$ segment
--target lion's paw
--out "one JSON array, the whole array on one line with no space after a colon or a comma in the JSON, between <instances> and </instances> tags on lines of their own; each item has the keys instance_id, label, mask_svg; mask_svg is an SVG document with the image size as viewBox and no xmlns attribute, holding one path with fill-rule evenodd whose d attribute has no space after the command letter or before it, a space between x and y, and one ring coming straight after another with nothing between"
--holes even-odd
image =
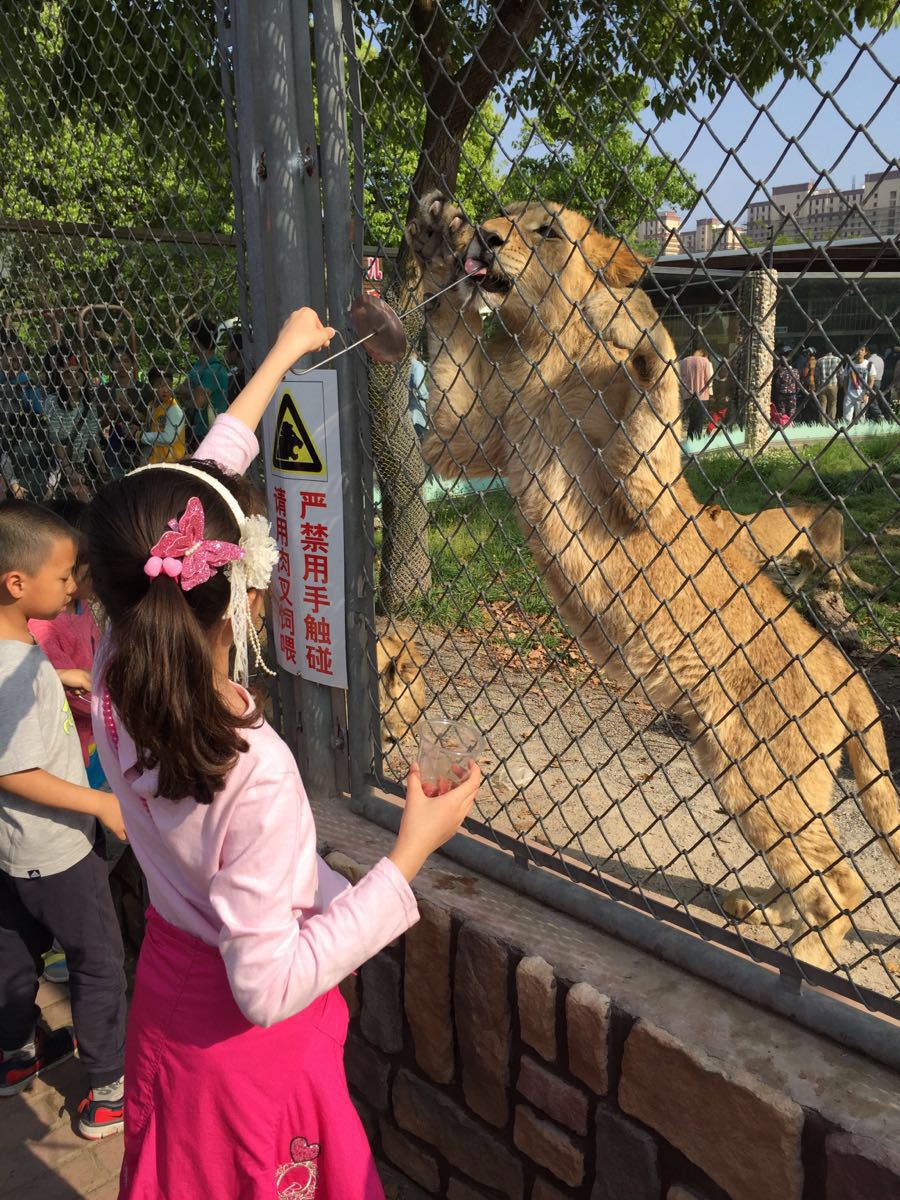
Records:
<instances>
[{"instance_id":1,"label":"lion's paw","mask_svg":"<svg viewBox=\"0 0 900 1200\"><path fill-rule=\"evenodd\" d=\"M471 237L471 228L467 219L459 207L437 190L424 196L417 214L406 228L406 238L412 250L429 275L437 282L450 283L456 274L463 275L461 257Z\"/></svg>"},{"instance_id":2,"label":"lion's paw","mask_svg":"<svg viewBox=\"0 0 900 1200\"><path fill-rule=\"evenodd\" d=\"M740 892L735 892L726 897L722 903L725 912L739 921L750 924L763 924L763 915L757 906Z\"/></svg>"}]
</instances>

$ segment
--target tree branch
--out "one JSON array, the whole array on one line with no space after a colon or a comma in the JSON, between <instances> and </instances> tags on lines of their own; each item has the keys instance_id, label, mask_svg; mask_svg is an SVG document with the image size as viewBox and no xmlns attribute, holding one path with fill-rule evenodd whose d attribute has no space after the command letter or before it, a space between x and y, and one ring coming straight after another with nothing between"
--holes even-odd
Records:
<instances>
[{"instance_id":1,"label":"tree branch","mask_svg":"<svg viewBox=\"0 0 900 1200\"><path fill-rule=\"evenodd\" d=\"M496 84L517 66L522 56L536 36L546 15L544 5L538 0L502 0L480 43L452 79L442 78L434 88L432 111L442 113L445 127L450 135L462 135L473 113L485 101Z\"/></svg>"},{"instance_id":2,"label":"tree branch","mask_svg":"<svg viewBox=\"0 0 900 1200\"><path fill-rule=\"evenodd\" d=\"M431 0L416 0L412 9L412 19L413 29L419 43L418 65L427 107L431 107L431 95L444 79L444 61L450 47L450 28L442 9Z\"/></svg>"}]
</instances>

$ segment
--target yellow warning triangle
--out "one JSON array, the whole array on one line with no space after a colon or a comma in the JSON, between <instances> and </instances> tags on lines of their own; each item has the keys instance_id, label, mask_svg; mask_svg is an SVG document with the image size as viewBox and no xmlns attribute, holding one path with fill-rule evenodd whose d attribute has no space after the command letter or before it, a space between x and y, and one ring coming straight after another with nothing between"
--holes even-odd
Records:
<instances>
[{"instance_id":1,"label":"yellow warning triangle","mask_svg":"<svg viewBox=\"0 0 900 1200\"><path fill-rule=\"evenodd\" d=\"M313 476L320 476L325 474L325 464L289 392L284 392L277 413L272 459L273 468L281 472Z\"/></svg>"}]
</instances>

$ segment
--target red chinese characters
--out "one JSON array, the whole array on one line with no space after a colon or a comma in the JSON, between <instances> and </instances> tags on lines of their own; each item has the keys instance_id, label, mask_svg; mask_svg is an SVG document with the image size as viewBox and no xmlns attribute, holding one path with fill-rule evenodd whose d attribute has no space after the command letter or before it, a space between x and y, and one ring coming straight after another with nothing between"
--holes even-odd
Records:
<instances>
[{"instance_id":1,"label":"red chinese characters","mask_svg":"<svg viewBox=\"0 0 900 1200\"><path fill-rule=\"evenodd\" d=\"M310 510L326 508L327 502L323 492L301 491L299 496L301 521L299 531L300 550L303 557L303 586L302 603L308 610L303 621L303 639L305 643L305 660L307 668L321 675L333 675L332 634L328 616L319 614L332 605L329 590L329 556L330 546L328 525L306 518Z\"/></svg>"},{"instance_id":2,"label":"red chinese characters","mask_svg":"<svg viewBox=\"0 0 900 1200\"><path fill-rule=\"evenodd\" d=\"M287 499L284 487L276 487L273 492L276 518L276 537L279 553L276 575L278 591L278 628L280 649L287 663L297 664L295 614L291 592L291 564L287 515Z\"/></svg>"}]
</instances>

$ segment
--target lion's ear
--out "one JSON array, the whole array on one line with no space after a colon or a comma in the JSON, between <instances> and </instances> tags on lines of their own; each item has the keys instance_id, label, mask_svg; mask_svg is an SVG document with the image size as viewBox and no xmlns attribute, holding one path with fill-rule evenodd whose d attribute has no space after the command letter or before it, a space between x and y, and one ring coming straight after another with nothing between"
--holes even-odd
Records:
<instances>
[{"instance_id":1,"label":"lion's ear","mask_svg":"<svg viewBox=\"0 0 900 1200\"><path fill-rule=\"evenodd\" d=\"M596 265L609 287L624 288L637 282L644 274L650 260L630 249L624 241L614 239L593 231L587 239L588 258Z\"/></svg>"}]
</instances>

